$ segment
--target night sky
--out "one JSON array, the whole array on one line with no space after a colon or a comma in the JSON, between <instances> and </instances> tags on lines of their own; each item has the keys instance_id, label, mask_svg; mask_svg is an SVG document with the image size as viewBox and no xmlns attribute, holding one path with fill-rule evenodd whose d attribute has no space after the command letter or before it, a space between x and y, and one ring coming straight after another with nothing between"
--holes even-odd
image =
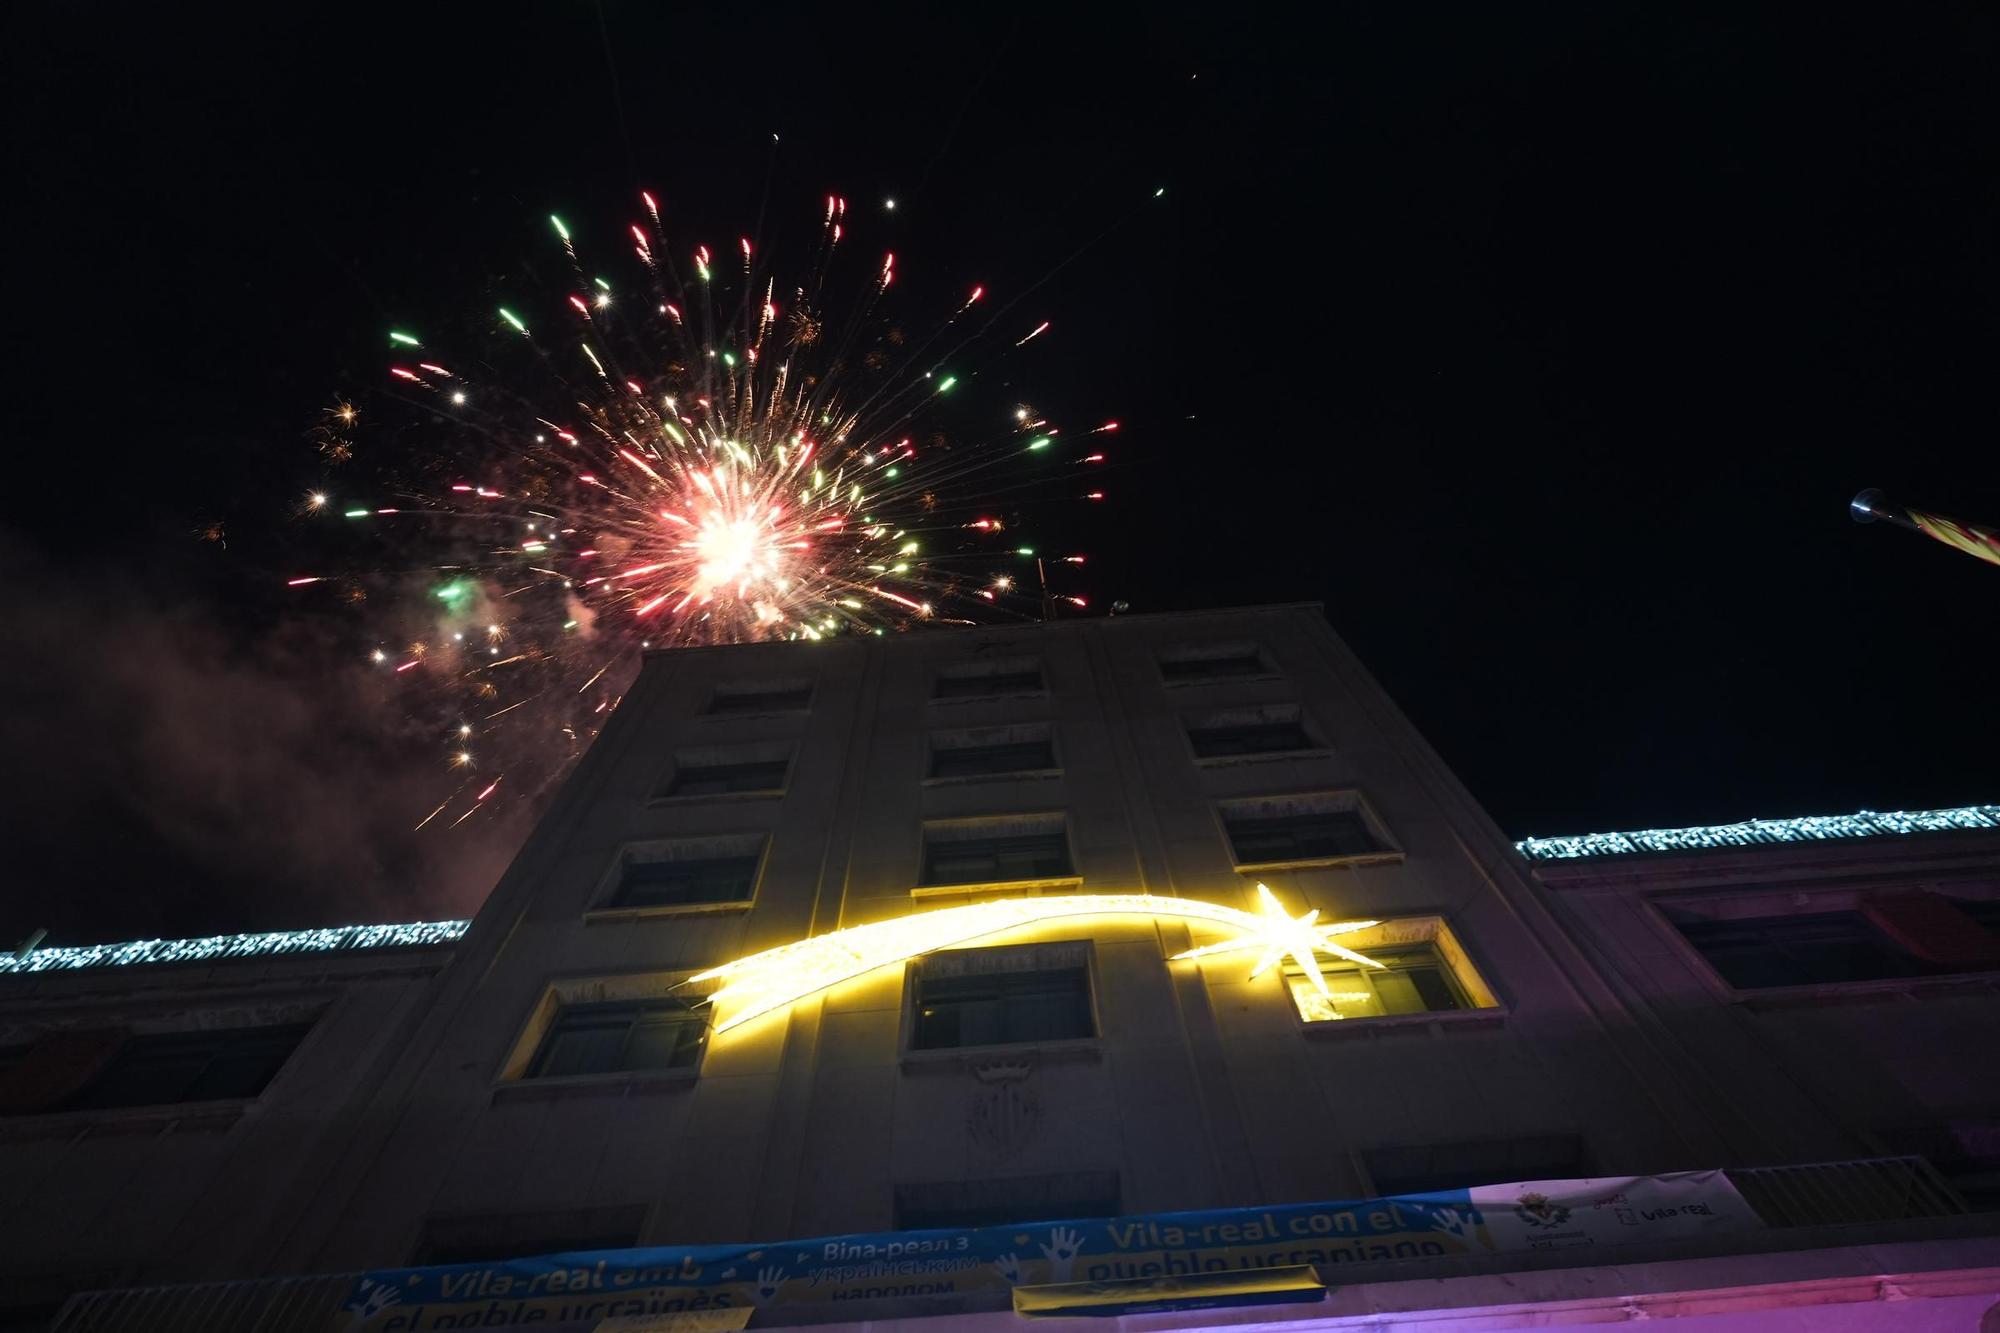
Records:
<instances>
[{"instance_id":1,"label":"night sky","mask_svg":"<svg viewBox=\"0 0 2000 1333\"><path fill-rule=\"evenodd\" d=\"M922 290L1023 289L1055 327L1033 383L1044 405L1120 420L1119 465L1086 532L1092 601L1145 611L1313 599L1512 836L1992 801L2000 571L1904 531L1852 524L1846 502L1863 485L1966 520L2000 522L1993 359L2000 348L2000 18L1967 5L1878 14L1648 6L1343 5L1311 20L1214 4L1115 22L1066 9L948 6L909 15L582 1L538 6L265 6L239 23L171 7L48 5L17 8L6 28L9 227L4 658L14 688L0 725L11 774L3 942L48 925L55 942L467 913L520 834L506 823L412 844L406 814L424 776L340 704L334 648L281 594L298 542L288 510L313 459L305 433L337 389L382 374L382 329L485 307L490 284L545 248L549 211L613 238L648 187L693 231L728 241L761 211L809 217L829 191L855 200L857 229Z\"/></svg>"}]
</instances>

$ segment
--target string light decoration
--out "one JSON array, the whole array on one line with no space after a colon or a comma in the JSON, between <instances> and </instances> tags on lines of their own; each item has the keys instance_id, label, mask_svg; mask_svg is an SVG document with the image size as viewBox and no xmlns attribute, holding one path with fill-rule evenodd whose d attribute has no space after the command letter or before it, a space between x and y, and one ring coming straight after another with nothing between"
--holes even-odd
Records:
<instances>
[{"instance_id":1,"label":"string light decoration","mask_svg":"<svg viewBox=\"0 0 2000 1333\"><path fill-rule=\"evenodd\" d=\"M1075 918L1116 916L1178 919L1217 926L1236 932L1231 939L1175 954L1175 961L1255 949L1261 955L1251 974L1253 980L1287 957L1307 975L1322 996L1328 994L1317 956L1323 952L1369 968L1384 965L1332 942L1335 937L1379 925L1375 920L1320 924L1316 908L1293 918L1265 885L1258 883L1259 913L1196 900L1141 894L1059 895L1001 899L933 910L831 932L757 953L696 975L690 982L722 982L709 998L720 1016L714 1030L723 1032L840 983L919 956L1022 927Z\"/></svg>"},{"instance_id":2,"label":"string light decoration","mask_svg":"<svg viewBox=\"0 0 2000 1333\"><path fill-rule=\"evenodd\" d=\"M1860 838L1972 829L2000 829L2000 805L1977 805L1965 807L1917 811L1881 812L1862 811L1852 815L1816 816L1774 820L1751 820L1729 825L1590 834L1570 837L1530 838L1514 844L1528 860L1543 861Z\"/></svg>"},{"instance_id":3,"label":"string light decoration","mask_svg":"<svg viewBox=\"0 0 2000 1333\"><path fill-rule=\"evenodd\" d=\"M396 924L366 925L169 940L142 940L111 944L35 949L22 954L0 954L0 974L74 970L95 967L221 961L285 955L347 952L376 949L420 947L456 943L471 925L467 919Z\"/></svg>"}]
</instances>

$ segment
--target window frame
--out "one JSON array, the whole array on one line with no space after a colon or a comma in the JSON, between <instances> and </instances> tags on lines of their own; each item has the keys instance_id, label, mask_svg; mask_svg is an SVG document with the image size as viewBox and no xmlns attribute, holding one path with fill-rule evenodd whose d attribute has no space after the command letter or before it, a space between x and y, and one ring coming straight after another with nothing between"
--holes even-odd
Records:
<instances>
[{"instance_id":1,"label":"window frame","mask_svg":"<svg viewBox=\"0 0 2000 1333\"><path fill-rule=\"evenodd\" d=\"M1263 644L1252 640L1221 640L1210 642L1189 642L1173 644L1155 652L1155 671L1163 688L1170 690L1238 683L1277 680L1286 678ZM1259 670L1218 674L1187 675L1177 678L1171 673L1170 667L1208 662L1232 662L1253 658Z\"/></svg>"},{"instance_id":2,"label":"window frame","mask_svg":"<svg viewBox=\"0 0 2000 1333\"><path fill-rule=\"evenodd\" d=\"M1198 767L1209 768L1329 756L1333 750L1297 702L1282 702L1179 714L1180 730L1192 762ZM1266 714L1271 716L1244 725L1276 726L1288 723L1295 726L1306 742L1304 746L1283 750L1255 751L1233 754L1202 754L1197 738L1200 733L1218 731L1230 724L1226 721L1232 714L1251 715Z\"/></svg>"},{"instance_id":3,"label":"window frame","mask_svg":"<svg viewBox=\"0 0 2000 1333\"><path fill-rule=\"evenodd\" d=\"M1921 973L1897 977L1808 982L1768 987L1737 988L1683 931L1670 913L1675 910L1693 913L1712 921L1751 920L1785 916L1810 917L1862 912L1866 897L1909 889L1929 891L1958 902L2000 902L2000 896L1991 899L1965 898L1946 889L1969 887L1899 879L1890 882L1817 890L1759 882L1705 892L1670 890L1643 895L1644 911L1669 949L1719 1000L1749 1006L1776 1006L1809 1001L1830 994L1855 996L1930 993L1993 985L2000 968Z\"/></svg>"},{"instance_id":4,"label":"window frame","mask_svg":"<svg viewBox=\"0 0 2000 1333\"><path fill-rule=\"evenodd\" d=\"M493 1103L563 1096L569 1092L616 1087L636 1091L690 1087L703 1076L713 1050L713 1011L700 1003L720 988L717 981L693 982L701 968L613 973L593 972L562 974L549 978L530 1003L490 1080L489 1097ZM582 1074L533 1076L528 1074L563 1008L586 1004L631 1002L670 998L685 1002L698 1014L708 1014L709 1031L700 1042L696 1059L688 1066Z\"/></svg>"},{"instance_id":5,"label":"window frame","mask_svg":"<svg viewBox=\"0 0 2000 1333\"><path fill-rule=\"evenodd\" d=\"M1074 887L1082 883L1066 812L1056 811L923 820L919 823L916 870L910 895L918 898L1005 891L1026 888ZM1001 879L982 879L937 883L927 881L934 831L988 827L1004 828L1010 825L1044 823L1051 825L1059 841L1067 869L1064 873ZM1004 834L991 838L951 837L938 840L943 843L993 841Z\"/></svg>"},{"instance_id":6,"label":"window frame","mask_svg":"<svg viewBox=\"0 0 2000 1333\"><path fill-rule=\"evenodd\" d=\"M924 785L945 786L987 782L1028 780L1061 776L1064 770L1063 756L1052 724L1045 721L995 727L932 731L927 734ZM939 756L957 751L993 750L1009 746L1022 747L1039 743L1046 748L1049 762L1046 766L971 773L939 774L936 769ZM982 736L1003 737L1018 733L1028 738L1016 741L997 740L991 744L940 744L940 740L973 738Z\"/></svg>"},{"instance_id":7,"label":"window frame","mask_svg":"<svg viewBox=\"0 0 2000 1333\"><path fill-rule=\"evenodd\" d=\"M810 678L800 679L781 678L772 680L712 685L697 715L704 721L787 716L811 712L817 693L816 682ZM724 698L752 698L761 699L780 698L803 694L803 701L795 705L731 708L718 708L718 701Z\"/></svg>"},{"instance_id":8,"label":"window frame","mask_svg":"<svg viewBox=\"0 0 2000 1333\"><path fill-rule=\"evenodd\" d=\"M1240 874L1262 873L1292 869L1396 863L1405 860L1405 851L1358 787L1221 798L1212 803L1216 824L1233 869ZM1368 851L1264 860L1243 860L1229 825L1232 810L1248 810L1283 802L1307 802L1325 805L1325 810L1303 809L1302 814L1354 814L1376 846Z\"/></svg>"},{"instance_id":9,"label":"window frame","mask_svg":"<svg viewBox=\"0 0 2000 1333\"><path fill-rule=\"evenodd\" d=\"M992 701L1045 698L1049 695L1047 662L1039 655L983 662L951 662L931 672L927 700L930 705L952 706ZM947 681L979 682L1000 680L1022 675L1032 671L1036 683L1031 687L1009 687L985 690L975 693L944 693Z\"/></svg>"},{"instance_id":10,"label":"window frame","mask_svg":"<svg viewBox=\"0 0 2000 1333\"><path fill-rule=\"evenodd\" d=\"M667 996L557 1002L520 1077L521 1081L604 1078L616 1076L653 1075L696 1069L701 1064L714 1024L702 1021L695 1005L679 996ZM551 1044L565 1034L566 1019L578 1023L592 1013L616 1010L632 1010L636 1015L623 1029L620 1044L620 1063L613 1068L584 1070L559 1075L541 1072L554 1053ZM622 1063L639 1029L648 1026L668 1026L678 1029L700 1029L692 1044L692 1057L684 1063L636 1067ZM673 1009L685 1017L669 1024L647 1023L643 1017L650 1009L663 1012ZM675 1055L682 1051L682 1039L676 1036Z\"/></svg>"},{"instance_id":11,"label":"window frame","mask_svg":"<svg viewBox=\"0 0 2000 1333\"><path fill-rule=\"evenodd\" d=\"M658 917L749 912L759 901L773 837L765 831L728 834L713 834L625 842L618 847L607 870L600 876L583 916L586 923L611 922ZM629 866L651 860L732 860L749 858L727 854L731 846L749 846L753 841L757 847L745 898L707 902L622 904L616 900ZM705 846L713 848L717 854L707 857L645 857L646 851Z\"/></svg>"},{"instance_id":12,"label":"window frame","mask_svg":"<svg viewBox=\"0 0 2000 1333\"><path fill-rule=\"evenodd\" d=\"M667 769L647 799L648 806L674 806L707 803L780 799L787 794L796 765L797 747L787 740L719 746L688 747L675 751ZM779 765L775 785L737 790L713 792L677 792L673 789L686 773L729 768L742 768ZM733 761L726 758L703 760L694 756L726 756L732 753L743 757Z\"/></svg>"},{"instance_id":13,"label":"window frame","mask_svg":"<svg viewBox=\"0 0 2000 1333\"><path fill-rule=\"evenodd\" d=\"M1095 939L1082 937L996 945L969 945L936 950L911 960L904 968L898 1038L899 1063L906 1069L1012 1066L1051 1059L1093 1059L1101 1057L1105 1038L1101 1000L1102 981ZM1081 958L1073 965L1082 971L1085 989L1084 1000L1090 1032L1084 1036L943 1047L919 1047L914 1044L927 960L1006 955L1020 956L1055 950L1076 950ZM1019 968L967 973L970 977L1011 970L1024 972L1043 969Z\"/></svg>"},{"instance_id":14,"label":"window frame","mask_svg":"<svg viewBox=\"0 0 2000 1333\"><path fill-rule=\"evenodd\" d=\"M1310 1039L1395 1028L1444 1029L1485 1028L1504 1024L1512 1015L1512 1003L1496 984L1475 950L1467 947L1444 912L1431 910L1381 919L1372 927L1338 937L1338 943L1363 955L1424 946L1434 950L1464 1006L1458 1009L1397 1014L1365 1014L1333 1019L1310 1019L1301 1011L1291 988L1291 974L1296 970L1289 962L1275 969L1279 999L1298 1032ZM1351 919L1344 909L1322 914L1322 920ZM1329 977L1329 989L1338 990Z\"/></svg>"}]
</instances>

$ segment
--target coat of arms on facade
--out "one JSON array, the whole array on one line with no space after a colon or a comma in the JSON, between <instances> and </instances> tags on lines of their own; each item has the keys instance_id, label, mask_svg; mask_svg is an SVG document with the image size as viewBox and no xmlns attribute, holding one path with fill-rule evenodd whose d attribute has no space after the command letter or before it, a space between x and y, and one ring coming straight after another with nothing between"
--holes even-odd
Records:
<instances>
[{"instance_id":1,"label":"coat of arms on facade","mask_svg":"<svg viewBox=\"0 0 2000 1333\"><path fill-rule=\"evenodd\" d=\"M1520 1197L1514 1210L1517 1218L1530 1227L1551 1228L1560 1226L1567 1222L1570 1216L1570 1209L1551 1200L1547 1195L1537 1192L1529 1192Z\"/></svg>"},{"instance_id":2,"label":"coat of arms on facade","mask_svg":"<svg viewBox=\"0 0 2000 1333\"><path fill-rule=\"evenodd\" d=\"M967 1113L967 1130L972 1139L1001 1159L1014 1156L1028 1146L1039 1132L1043 1111L1040 1098L1025 1084L1032 1067L1025 1063L999 1063L976 1067L973 1072L984 1088L971 1099Z\"/></svg>"}]
</instances>

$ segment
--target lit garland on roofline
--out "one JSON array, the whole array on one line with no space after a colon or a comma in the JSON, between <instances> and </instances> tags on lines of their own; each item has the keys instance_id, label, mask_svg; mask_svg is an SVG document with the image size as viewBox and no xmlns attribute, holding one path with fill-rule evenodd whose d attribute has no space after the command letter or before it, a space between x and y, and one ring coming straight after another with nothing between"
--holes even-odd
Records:
<instances>
[{"instance_id":1,"label":"lit garland on roofline","mask_svg":"<svg viewBox=\"0 0 2000 1333\"><path fill-rule=\"evenodd\" d=\"M172 940L141 940L122 943L36 949L23 956L0 954L0 974L75 970L97 967L223 961L300 954L346 953L365 950L432 946L454 943L464 935L471 922L464 920L350 926Z\"/></svg>"},{"instance_id":2,"label":"lit garland on roofline","mask_svg":"<svg viewBox=\"0 0 2000 1333\"><path fill-rule=\"evenodd\" d=\"M1864 811L1849 815L1815 816L1773 820L1750 820L1735 824L1525 839L1514 844L1531 862L1640 854L1709 850L1760 845L1851 839L1960 830L2000 828L2000 805L1978 805L1938 810L1887 812Z\"/></svg>"}]
</instances>

